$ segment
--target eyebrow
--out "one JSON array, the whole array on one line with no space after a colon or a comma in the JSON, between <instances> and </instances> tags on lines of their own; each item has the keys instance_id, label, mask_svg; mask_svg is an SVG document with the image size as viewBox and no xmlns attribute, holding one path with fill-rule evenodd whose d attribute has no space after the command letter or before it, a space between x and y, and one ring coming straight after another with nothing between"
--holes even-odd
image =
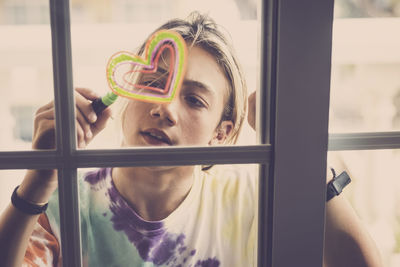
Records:
<instances>
[{"instance_id":1,"label":"eyebrow","mask_svg":"<svg viewBox=\"0 0 400 267\"><path fill-rule=\"evenodd\" d=\"M186 87L195 87L205 92L206 93L215 94L215 91L211 89L210 88L209 86L201 82L194 80L184 80L183 82L183 86Z\"/></svg>"},{"instance_id":2,"label":"eyebrow","mask_svg":"<svg viewBox=\"0 0 400 267\"><path fill-rule=\"evenodd\" d=\"M167 75L168 77L169 71L159 66L158 66L156 70L156 72L143 73L143 75L141 75L141 79L147 75L150 75L150 77L154 77L152 76L155 75L157 76L157 79L154 80L159 80L164 79ZM151 78L153 79L155 78Z\"/></svg>"}]
</instances>

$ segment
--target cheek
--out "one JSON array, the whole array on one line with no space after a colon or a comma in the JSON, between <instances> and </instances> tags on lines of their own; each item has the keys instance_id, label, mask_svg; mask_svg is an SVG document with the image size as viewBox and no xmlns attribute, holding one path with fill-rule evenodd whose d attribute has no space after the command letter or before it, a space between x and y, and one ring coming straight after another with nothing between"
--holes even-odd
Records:
<instances>
[{"instance_id":1,"label":"cheek","mask_svg":"<svg viewBox=\"0 0 400 267\"><path fill-rule=\"evenodd\" d=\"M134 103L129 103L124 112L122 119L122 130L124 134L124 136L129 135L130 132L132 132L134 126L138 124L136 121L136 119L140 117L139 112L140 112L140 108Z\"/></svg>"},{"instance_id":2,"label":"cheek","mask_svg":"<svg viewBox=\"0 0 400 267\"><path fill-rule=\"evenodd\" d=\"M210 114L198 114L189 112L185 114L184 119L185 123L182 124L184 128L183 131L184 138L189 143L206 145L211 139L213 137L214 131L217 125L217 120L214 116L210 116Z\"/></svg>"},{"instance_id":3,"label":"cheek","mask_svg":"<svg viewBox=\"0 0 400 267\"><path fill-rule=\"evenodd\" d=\"M132 129L132 122L133 121L129 120L129 115L126 113L123 118L121 126L122 136L122 141L123 145L128 145L127 139L128 141L129 139L129 133L133 131L129 130Z\"/></svg>"},{"instance_id":4,"label":"cheek","mask_svg":"<svg viewBox=\"0 0 400 267\"><path fill-rule=\"evenodd\" d=\"M125 112L125 116L127 120L134 120L141 117L145 111L149 108L148 107L146 104L139 101L135 101L131 100L129 104L127 106Z\"/></svg>"}]
</instances>

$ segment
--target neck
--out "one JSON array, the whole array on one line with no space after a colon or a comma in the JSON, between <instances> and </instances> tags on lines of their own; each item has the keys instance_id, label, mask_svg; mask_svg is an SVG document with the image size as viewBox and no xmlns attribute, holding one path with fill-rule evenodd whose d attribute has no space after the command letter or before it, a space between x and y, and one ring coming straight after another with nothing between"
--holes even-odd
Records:
<instances>
[{"instance_id":1,"label":"neck","mask_svg":"<svg viewBox=\"0 0 400 267\"><path fill-rule=\"evenodd\" d=\"M142 167L114 168L112 172L112 178L118 191L131 207L144 219L150 221L155 221L164 219L176 209L182 202L188 194L193 183L193 178L194 166L182 166L180 167Z\"/></svg>"}]
</instances>

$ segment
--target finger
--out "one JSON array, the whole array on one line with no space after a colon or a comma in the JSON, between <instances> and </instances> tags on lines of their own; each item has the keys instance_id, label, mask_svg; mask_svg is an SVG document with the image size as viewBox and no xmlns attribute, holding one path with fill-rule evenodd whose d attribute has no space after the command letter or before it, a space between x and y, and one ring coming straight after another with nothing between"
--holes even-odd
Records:
<instances>
[{"instance_id":1,"label":"finger","mask_svg":"<svg viewBox=\"0 0 400 267\"><path fill-rule=\"evenodd\" d=\"M50 109L44 110L40 112L36 112L35 118L38 119L49 119L47 120L53 119L54 121L55 117L55 112L54 108L52 108Z\"/></svg>"},{"instance_id":2,"label":"finger","mask_svg":"<svg viewBox=\"0 0 400 267\"><path fill-rule=\"evenodd\" d=\"M35 127L35 129L32 140L32 148L35 149L54 149L55 147L55 122L54 120L50 120L42 119Z\"/></svg>"},{"instance_id":3,"label":"finger","mask_svg":"<svg viewBox=\"0 0 400 267\"><path fill-rule=\"evenodd\" d=\"M86 88L75 88L76 91L85 98L92 101L100 97L101 96L94 91L90 89Z\"/></svg>"},{"instance_id":4,"label":"finger","mask_svg":"<svg viewBox=\"0 0 400 267\"><path fill-rule=\"evenodd\" d=\"M90 124L86 119L79 109L76 109L76 118L79 125L83 132L83 137L86 143L88 143L88 141L90 141L93 135L91 129Z\"/></svg>"},{"instance_id":5,"label":"finger","mask_svg":"<svg viewBox=\"0 0 400 267\"><path fill-rule=\"evenodd\" d=\"M84 131L78 120L76 120L76 126L77 138L77 142L78 148L84 148L86 146L85 137Z\"/></svg>"},{"instance_id":6,"label":"finger","mask_svg":"<svg viewBox=\"0 0 400 267\"><path fill-rule=\"evenodd\" d=\"M34 118L34 132L35 134L38 130L39 126L42 122L44 120L53 120L54 122L55 117L54 108L46 110L45 110L39 113L37 111Z\"/></svg>"},{"instance_id":7,"label":"finger","mask_svg":"<svg viewBox=\"0 0 400 267\"><path fill-rule=\"evenodd\" d=\"M253 93L249 95L248 100L248 122L251 127L255 130L256 125L256 92L253 92Z\"/></svg>"},{"instance_id":8,"label":"finger","mask_svg":"<svg viewBox=\"0 0 400 267\"><path fill-rule=\"evenodd\" d=\"M97 121L93 124L91 126L93 136L96 136L99 132L105 128L109 119L112 115L112 110L109 108L107 108L99 115Z\"/></svg>"},{"instance_id":9,"label":"finger","mask_svg":"<svg viewBox=\"0 0 400 267\"><path fill-rule=\"evenodd\" d=\"M37 110L35 114L38 114L47 110L50 109L54 108L54 101L50 101L49 103L41 107Z\"/></svg>"},{"instance_id":10,"label":"finger","mask_svg":"<svg viewBox=\"0 0 400 267\"><path fill-rule=\"evenodd\" d=\"M54 113L54 109L50 109L43 112L39 114L35 117L34 126L35 124L35 133L37 132L38 135L48 130L46 126L48 125L48 121L52 121L53 126L54 124L55 115ZM84 137L86 143L91 139L93 135L91 131L90 125L83 116L81 112L78 110L76 110L76 115L78 124L80 124L75 127L81 127L79 128L83 131L79 133Z\"/></svg>"},{"instance_id":11,"label":"finger","mask_svg":"<svg viewBox=\"0 0 400 267\"><path fill-rule=\"evenodd\" d=\"M250 94L248 98L249 108L255 109L256 107L255 108L256 104L256 91L254 91L254 92Z\"/></svg>"},{"instance_id":12,"label":"finger","mask_svg":"<svg viewBox=\"0 0 400 267\"><path fill-rule=\"evenodd\" d=\"M77 93L75 97L76 105L77 106L79 110L87 121L87 122L92 123L96 122L97 118L97 116L93 109L91 105L92 101L88 100L87 98L78 93Z\"/></svg>"}]
</instances>

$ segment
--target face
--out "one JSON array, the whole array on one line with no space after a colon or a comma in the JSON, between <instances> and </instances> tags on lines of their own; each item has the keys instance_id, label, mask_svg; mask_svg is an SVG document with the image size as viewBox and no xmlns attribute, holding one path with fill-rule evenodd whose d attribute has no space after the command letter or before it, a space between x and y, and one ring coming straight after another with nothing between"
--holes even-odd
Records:
<instances>
[{"instance_id":1,"label":"face","mask_svg":"<svg viewBox=\"0 0 400 267\"><path fill-rule=\"evenodd\" d=\"M228 83L225 76L219 66L215 61L212 55L197 46L189 48L186 73L179 94L169 103L149 103L133 100L129 102L125 110L122 123L123 131L123 146L149 146L192 145L201 146L219 144L223 143L226 138L230 133L234 124L230 121L224 121L220 123L223 108L227 98L228 87ZM156 75L154 74L142 74L141 81L154 80L154 77L145 75ZM165 62L169 60L159 61L159 69L169 69Z\"/></svg>"}]
</instances>

